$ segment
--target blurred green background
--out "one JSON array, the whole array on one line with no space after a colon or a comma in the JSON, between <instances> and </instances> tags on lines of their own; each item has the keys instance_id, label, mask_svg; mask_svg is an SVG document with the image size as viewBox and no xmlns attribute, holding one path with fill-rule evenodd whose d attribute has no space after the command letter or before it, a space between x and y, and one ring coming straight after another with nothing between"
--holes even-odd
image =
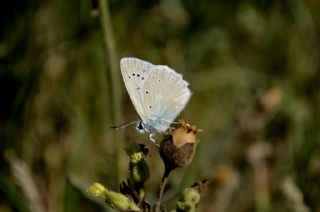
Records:
<instances>
[{"instance_id":1,"label":"blurred green background","mask_svg":"<svg viewBox=\"0 0 320 212\"><path fill-rule=\"evenodd\" d=\"M134 142L147 144L151 152L147 159L151 172L151 178L147 183L147 197L152 203L156 199L163 168L156 146L151 143L146 135L140 135L132 127L118 131L108 128L119 123L112 123L112 114L118 113L123 122L136 121L138 117L121 81L110 86L110 56L119 61L121 57L133 56L158 64L166 64L181 73L190 84L193 95L180 117L205 130L197 136L200 141L194 160L189 167L175 171L170 178L164 200L169 208L173 208L177 195L186 187L206 177L211 182L203 195L198 211L320 211L320 1L315 0L251 1L226 0L222 1L169 0L155 1L134 0L130 1L110 0L108 4L112 25L115 49L111 56L103 44L103 33L96 1L58 0L46 1L28 0L22 1L12 0L1 3L0 12L0 169L0 211L113 211L109 207L87 196L86 189L90 184L97 181L114 190L118 189L117 182L126 178L128 158L124 151L116 151L123 144L115 138L124 137L123 148ZM114 108L111 90L117 89L122 108Z\"/></svg>"}]
</instances>

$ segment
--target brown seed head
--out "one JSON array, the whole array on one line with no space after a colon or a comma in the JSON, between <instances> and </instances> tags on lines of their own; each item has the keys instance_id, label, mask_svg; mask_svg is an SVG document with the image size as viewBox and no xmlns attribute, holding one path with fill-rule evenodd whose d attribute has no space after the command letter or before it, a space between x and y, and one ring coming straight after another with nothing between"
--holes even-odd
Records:
<instances>
[{"instance_id":1,"label":"brown seed head","mask_svg":"<svg viewBox=\"0 0 320 212\"><path fill-rule=\"evenodd\" d=\"M172 168L179 167L183 167L188 165L192 160L195 150L197 142L196 137L197 132L202 131L196 128L196 126L192 126L182 120L180 122L181 126L175 129L168 135L164 138L160 144L160 153L166 165L170 165Z\"/></svg>"},{"instance_id":2,"label":"brown seed head","mask_svg":"<svg viewBox=\"0 0 320 212\"><path fill-rule=\"evenodd\" d=\"M196 143L196 136L197 132L203 131L201 129L197 129L195 125L192 126L188 123L183 120L180 120L181 127L178 128L172 131L174 132L171 133L173 141L173 142L176 148L179 148L185 144L189 143L192 144Z\"/></svg>"}]
</instances>

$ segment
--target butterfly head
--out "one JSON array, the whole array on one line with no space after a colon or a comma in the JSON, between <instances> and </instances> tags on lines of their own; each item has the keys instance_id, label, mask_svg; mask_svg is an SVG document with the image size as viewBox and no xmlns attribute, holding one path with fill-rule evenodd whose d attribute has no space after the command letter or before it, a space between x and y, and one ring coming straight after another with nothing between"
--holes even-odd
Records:
<instances>
[{"instance_id":1,"label":"butterfly head","mask_svg":"<svg viewBox=\"0 0 320 212\"><path fill-rule=\"evenodd\" d=\"M136 130L140 133L142 134L143 133L149 132L148 131L145 126L143 122L142 121L138 121L136 125Z\"/></svg>"}]
</instances>

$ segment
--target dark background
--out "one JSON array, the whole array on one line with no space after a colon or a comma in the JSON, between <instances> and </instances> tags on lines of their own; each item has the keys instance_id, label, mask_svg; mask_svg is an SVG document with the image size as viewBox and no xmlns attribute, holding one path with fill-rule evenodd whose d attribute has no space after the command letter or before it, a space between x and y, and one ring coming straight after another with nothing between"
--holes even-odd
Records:
<instances>
[{"instance_id":1,"label":"dark background","mask_svg":"<svg viewBox=\"0 0 320 212\"><path fill-rule=\"evenodd\" d=\"M168 208L173 208L177 195L186 187L206 177L211 182L199 205L199 211L320 211L320 205L320 43L320 2L315 0L245 1L230 0L218 1L173 0L153 1L134 0L130 1L110 0L109 5L117 60L125 56L133 56L158 64L166 64L181 73L190 84L193 95L180 117L205 130L197 136L200 141L194 160L189 167L175 171L171 176L165 196ZM112 189L117 190L117 181L126 179L128 158L123 150L116 158L114 132L108 127L120 123L111 123L110 115L113 111L108 78L109 65L108 54L103 47L103 36L96 2L71 0L38 1L34 0L1 2L0 20L0 211L24 211L45 208L45 211L87 211L112 210L87 196L86 189L92 183L97 181ZM117 132L124 136L124 147L133 142L145 143L150 149L150 155L146 158L151 170L151 178L147 183L147 197L152 203L156 199L163 167L156 148L145 135L140 135L131 127ZM125 123L138 118L122 82L112 89L121 89L121 112ZM118 179L115 171L120 163L122 169Z\"/></svg>"}]
</instances>

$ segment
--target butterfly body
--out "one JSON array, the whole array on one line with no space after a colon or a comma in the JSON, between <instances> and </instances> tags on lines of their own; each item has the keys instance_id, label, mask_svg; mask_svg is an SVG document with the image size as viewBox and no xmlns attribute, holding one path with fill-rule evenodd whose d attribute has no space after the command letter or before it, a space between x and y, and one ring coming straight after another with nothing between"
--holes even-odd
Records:
<instances>
[{"instance_id":1,"label":"butterfly body","mask_svg":"<svg viewBox=\"0 0 320 212\"><path fill-rule=\"evenodd\" d=\"M188 82L182 79L182 75L165 65L154 65L148 62L135 58L123 58L120 63L122 76L127 90L131 100L141 120L138 122L136 127L139 132L144 133L148 133L152 135L165 132L169 128L171 124L188 102L191 96L191 92L188 87Z\"/></svg>"}]
</instances>

